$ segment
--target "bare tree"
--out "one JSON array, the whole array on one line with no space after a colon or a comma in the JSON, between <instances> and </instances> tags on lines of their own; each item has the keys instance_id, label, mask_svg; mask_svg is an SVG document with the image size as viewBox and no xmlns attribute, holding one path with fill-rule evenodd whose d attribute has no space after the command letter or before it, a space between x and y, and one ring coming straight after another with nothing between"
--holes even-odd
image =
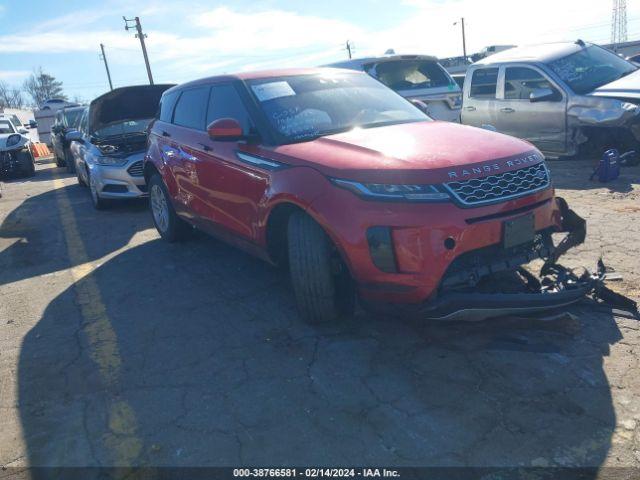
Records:
<instances>
[{"instance_id":1,"label":"bare tree","mask_svg":"<svg viewBox=\"0 0 640 480\"><path fill-rule=\"evenodd\" d=\"M67 96L63 93L62 82L57 80L52 76L44 72L41 67L38 67L24 83L23 87L26 92L32 99L35 104L39 106L46 100L52 98L58 98L67 100Z\"/></svg>"},{"instance_id":2,"label":"bare tree","mask_svg":"<svg viewBox=\"0 0 640 480\"><path fill-rule=\"evenodd\" d=\"M23 96L21 91L17 88L12 88L8 86L5 82L0 82L0 107L5 108L11 108L20 109L25 106L25 100Z\"/></svg>"}]
</instances>

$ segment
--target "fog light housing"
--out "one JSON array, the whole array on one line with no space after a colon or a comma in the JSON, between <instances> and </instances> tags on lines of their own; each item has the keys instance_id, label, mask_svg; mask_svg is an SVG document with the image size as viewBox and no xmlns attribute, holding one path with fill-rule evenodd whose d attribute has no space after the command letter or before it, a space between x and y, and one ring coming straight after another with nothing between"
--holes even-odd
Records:
<instances>
[{"instance_id":1,"label":"fog light housing","mask_svg":"<svg viewBox=\"0 0 640 480\"><path fill-rule=\"evenodd\" d=\"M377 226L367 229L367 238L370 255L375 266L385 273L396 273L398 272L390 227Z\"/></svg>"}]
</instances>

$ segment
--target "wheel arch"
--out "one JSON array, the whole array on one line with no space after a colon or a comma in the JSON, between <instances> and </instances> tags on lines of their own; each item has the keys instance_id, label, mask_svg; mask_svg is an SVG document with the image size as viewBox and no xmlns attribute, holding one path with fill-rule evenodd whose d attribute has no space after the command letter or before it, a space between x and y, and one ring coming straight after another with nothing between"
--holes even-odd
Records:
<instances>
[{"instance_id":1,"label":"wheel arch","mask_svg":"<svg viewBox=\"0 0 640 480\"><path fill-rule=\"evenodd\" d=\"M348 257L334 232L327 228L326 225L313 209L308 208L289 200L285 200L273 206L266 217L265 228L265 240L267 252L271 261L277 265L283 266L287 266L288 262L288 241L287 232L289 217L295 212L301 212L313 219L322 229L335 247L343 262L353 278L353 272L351 264Z\"/></svg>"}]
</instances>

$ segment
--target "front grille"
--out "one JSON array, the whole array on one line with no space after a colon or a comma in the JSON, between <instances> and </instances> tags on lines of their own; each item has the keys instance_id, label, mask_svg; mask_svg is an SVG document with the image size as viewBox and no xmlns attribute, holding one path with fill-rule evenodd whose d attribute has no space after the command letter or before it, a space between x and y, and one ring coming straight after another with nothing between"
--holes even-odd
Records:
<instances>
[{"instance_id":1,"label":"front grille","mask_svg":"<svg viewBox=\"0 0 640 480\"><path fill-rule=\"evenodd\" d=\"M441 289L448 289L475 286L483 278L496 273L513 270L538 258L548 258L554 250L551 234L553 233L553 229L546 229L536 233L533 241L506 249L502 244L496 244L463 253L454 259L445 273L441 282Z\"/></svg>"},{"instance_id":2,"label":"front grille","mask_svg":"<svg viewBox=\"0 0 640 480\"><path fill-rule=\"evenodd\" d=\"M449 190L458 201L465 205L473 206L520 197L548 187L550 183L549 174L544 163L540 163L528 167L513 171L496 174L464 181L458 181L445 183L445 187Z\"/></svg>"},{"instance_id":3,"label":"front grille","mask_svg":"<svg viewBox=\"0 0 640 480\"><path fill-rule=\"evenodd\" d=\"M138 161L134 163L126 170L132 176L143 176L143 165L142 161Z\"/></svg>"}]
</instances>

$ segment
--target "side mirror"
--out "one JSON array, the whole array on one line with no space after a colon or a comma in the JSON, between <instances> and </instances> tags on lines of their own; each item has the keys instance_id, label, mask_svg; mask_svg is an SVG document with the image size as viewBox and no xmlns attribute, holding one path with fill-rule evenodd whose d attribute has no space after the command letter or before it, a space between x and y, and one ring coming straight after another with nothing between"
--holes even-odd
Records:
<instances>
[{"instance_id":1,"label":"side mirror","mask_svg":"<svg viewBox=\"0 0 640 480\"><path fill-rule=\"evenodd\" d=\"M555 99L556 93L552 89L546 88L539 88L541 89L536 89L530 93L529 99L532 103L545 101L549 101Z\"/></svg>"},{"instance_id":2,"label":"side mirror","mask_svg":"<svg viewBox=\"0 0 640 480\"><path fill-rule=\"evenodd\" d=\"M70 142L72 141L83 142L84 142L84 140L81 132L77 130L73 130L68 132L65 134L65 139Z\"/></svg>"},{"instance_id":3,"label":"side mirror","mask_svg":"<svg viewBox=\"0 0 640 480\"><path fill-rule=\"evenodd\" d=\"M37 128L38 124L35 120L30 120L29 123L29 128Z\"/></svg>"},{"instance_id":4,"label":"side mirror","mask_svg":"<svg viewBox=\"0 0 640 480\"><path fill-rule=\"evenodd\" d=\"M28 134L28 130L26 128L22 127L21 127L17 129L18 133L22 134L25 135L23 134Z\"/></svg>"},{"instance_id":5,"label":"side mirror","mask_svg":"<svg viewBox=\"0 0 640 480\"><path fill-rule=\"evenodd\" d=\"M207 133L212 140L219 141L230 141L239 140L244 138L243 130L239 122L232 118L222 118L212 122L207 128Z\"/></svg>"},{"instance_id":6,"label":"side mirror","mask_svg":"<svg viewBox=\"0 0 640 480\"><path fill-rule=\"evenodd\" d=\"M410 101L413 105L424 113L428 115L429 113L428 109L428 105L424 102L420 100L416 99L411 99Z\"/></svg>"}]
</instances>

